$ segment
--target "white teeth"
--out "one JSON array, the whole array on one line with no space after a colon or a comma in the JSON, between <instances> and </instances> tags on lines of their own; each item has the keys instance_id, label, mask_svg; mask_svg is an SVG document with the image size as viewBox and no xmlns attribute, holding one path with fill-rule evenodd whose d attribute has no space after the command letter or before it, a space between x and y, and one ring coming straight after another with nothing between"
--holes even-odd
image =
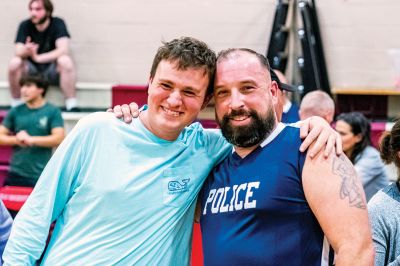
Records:
<instances>
[{"instance_id":1,"label":"white teeth","mask_svg":"<svg viewBox=\"0 0 400 266\"><path fill-rule=\"evenodd\" d=\"M171 110L164 107L163 108L163 109L167 114L173 116L177 116L175 117L179 116L180 112L174 111Z\"/></svg>"},{"instance_id":2,"label":"white teeth","mask_svg":"<svg viewBox=\"0 0 400 266\"><path fill-rule=\"evenodd\" d=\"M232 118L233 120L238 121L242 121L246 119L247 118L249 117L247 116L236 116Z\"/></svg>"}]
</instances>

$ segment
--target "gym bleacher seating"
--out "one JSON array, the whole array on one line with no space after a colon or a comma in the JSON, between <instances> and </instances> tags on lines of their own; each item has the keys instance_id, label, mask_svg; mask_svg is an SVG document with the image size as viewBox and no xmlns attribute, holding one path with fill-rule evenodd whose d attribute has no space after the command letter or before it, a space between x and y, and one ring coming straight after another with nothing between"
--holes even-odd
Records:
<instances>
[{"instance_id":1,"label":"gym bleacher seating","mask_svg":"<svg viewBox=\"0 0 400 266\"><path fill-rule=\"evenodd\" d=\"M0 146L0 187L2 187L4 185L5 179L9 170L9 164L12 152L12 147L10 146ZM8 112L4 110L0 110L0 124L2 121Z\"/></svg>"},{"instance_id":2,"label":"gym bleacher seating","mask_svg":"<svg viewBox=\"0 0 400 266\"><path fill-rule=\"evenodd\" d=\"M28 187L7 186L3 186L5 187L0 188L0 200L2 200L7 209L15 211L19 211L31 193L33 189L34 188Z\"/></svg>"},{"instance_id":3,"label":"gym bleacher seating","mask_svg":"<svg viewBox=\"0 0 400 266\"><path fill-rule=\"evenodd\" d=\"M130 102L134 101L135 102L140 106L141 106L147 103L147 90L148 86L146 85L115 85L113 86L112 87L112 106L130 103Z\"/></svg>"}]
</instances>

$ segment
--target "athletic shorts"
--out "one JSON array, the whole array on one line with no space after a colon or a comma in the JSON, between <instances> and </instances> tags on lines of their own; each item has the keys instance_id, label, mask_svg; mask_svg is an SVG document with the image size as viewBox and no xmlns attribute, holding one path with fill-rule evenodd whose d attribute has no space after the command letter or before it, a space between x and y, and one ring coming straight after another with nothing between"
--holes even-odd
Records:
<instances>
[{"instance_id":1,"label":"athletic shorts","mask_svg":"<svg viewBox=\"0 0 400 266\"><path fill-rule=\"evenodd\" d=\"M53 62L47 65L36 65L32 63L32 62L28 60L27 62L28 64L28 74L35 75L35 74L39 74L43 76L43 78L47 80L47 83L48 81L50 85L58 86L59 84L59 74L57 70L56 62Z\"/></svg>"}]
</instances>

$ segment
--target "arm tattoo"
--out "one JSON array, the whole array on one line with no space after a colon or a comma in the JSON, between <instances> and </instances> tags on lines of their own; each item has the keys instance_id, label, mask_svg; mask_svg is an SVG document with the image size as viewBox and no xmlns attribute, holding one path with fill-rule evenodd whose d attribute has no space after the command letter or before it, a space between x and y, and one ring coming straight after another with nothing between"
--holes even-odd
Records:
<instances>
[{"instance_id":1,"label":"arm tattoo","mask_svg":"<svg viewBox=\"0 0 400 266\"><path fill-rule=\"evenodd\" d=\"M343 154L338 157L334 156L333 161L333 173L340 176L342 181L340 191L340 198L343 199L348 198L350 206L362 209L366 209L366 204L362 195L362 191L359 186L356 178L357 176L355 170L350 162L346 158Z\"/></svg>"}]
</instances>

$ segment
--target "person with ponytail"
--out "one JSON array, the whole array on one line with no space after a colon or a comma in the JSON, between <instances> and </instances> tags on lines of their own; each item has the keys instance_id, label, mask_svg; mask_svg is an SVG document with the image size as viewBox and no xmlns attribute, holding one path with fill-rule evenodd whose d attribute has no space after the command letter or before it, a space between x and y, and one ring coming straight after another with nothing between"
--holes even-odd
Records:
<instances>
[{"instance_id":1,"label":"person with ponytail","mask_svg":"<svg viewBox=\"0 0 400 266\"><path fill-rule=\"evenodd\" d=\"M373 235L373 239L376 251L375 258L375 266L386 265L391 266L400 265L400 119L395 122L395 123L391 131L384 134L381 139L380 144L380 152L382 160L387 164L394 163L397 169L398 176L397 181L391 184L374 195L368 204L368 208Z\"/></svg>"}]
</instances>

